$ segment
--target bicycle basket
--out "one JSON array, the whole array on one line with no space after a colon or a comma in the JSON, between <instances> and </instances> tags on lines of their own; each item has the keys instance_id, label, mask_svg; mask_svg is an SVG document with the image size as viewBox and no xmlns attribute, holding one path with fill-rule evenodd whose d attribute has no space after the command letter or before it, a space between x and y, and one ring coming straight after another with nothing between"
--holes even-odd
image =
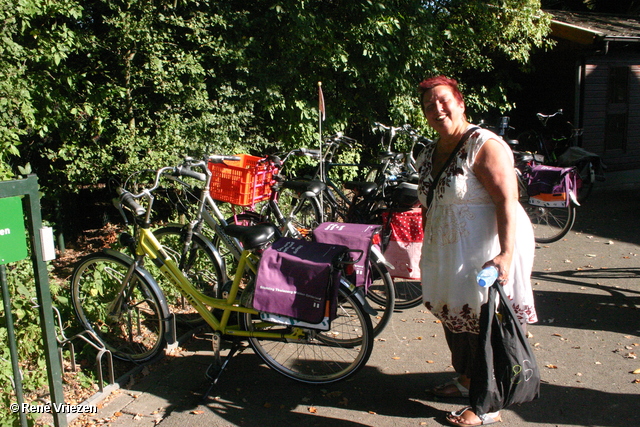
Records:
<instances>
[{"instance_id":1,"label":"bicycle basket","mask_svg":"<svg viewBox=\"0 0 640 427\"><path fill-rule=\"evenodd\" d=\"M239 161L226 161L222 163L209 163L209 169L212 174L211 184L209 189L212 199L241 206L249 206L269 198L271 193L271 185L273 176L279 170L269 162L263 161L263 158L241 153Z\"/></svg>"}]
</instances>

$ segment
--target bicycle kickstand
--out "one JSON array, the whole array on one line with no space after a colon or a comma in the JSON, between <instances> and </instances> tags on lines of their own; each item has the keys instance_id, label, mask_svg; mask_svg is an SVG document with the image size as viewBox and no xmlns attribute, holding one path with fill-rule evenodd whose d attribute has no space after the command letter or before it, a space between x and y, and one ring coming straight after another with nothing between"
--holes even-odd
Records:
<instances>
[{"instance_id":1,"label":"bicycle kickstand","mask_svg":"<svg viewBox=\"0 0 640 427\"><path fill-rule=\"evenodd\" d=\"M214 355L214 359L213 363L209 365L205 374L207 378L211 381L211 384L204 396L205 400L211 390L217 383L222 373L231 359L238 351L242 346L240 340L233 340L233 343L228 353L223 359L220 354L222 343L222 336L220 332L214 332L212 339L212 344Z\"/></svg>"}]
</instances>

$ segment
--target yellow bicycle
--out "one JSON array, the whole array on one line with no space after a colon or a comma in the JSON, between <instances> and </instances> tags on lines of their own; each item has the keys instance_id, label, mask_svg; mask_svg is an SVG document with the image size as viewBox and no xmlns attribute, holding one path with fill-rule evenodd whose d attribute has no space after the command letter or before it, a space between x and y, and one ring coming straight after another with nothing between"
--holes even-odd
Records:
<instances>
[{"instance_id":1,"label":"yellow bicycle","mask_svg":"<svg viewBox=\"0 0 640 427\"><path fill-rule=\"evenodd\" d=\"M219 361L220 344L223 339L248 340L253 349L271 368L292 379L306 383L327 384L350 377L367 363L373 347L373 327L369 315L365 310L355 287L343 278L340 280L336 317L331 322L329 330L323 330L312 325L301 326L293 320L290 324L274 323L262 320L259 312L252 307L253 287L260 260L260 252L281 235L273 224L263 224L247 227L231 224L224 231L240 241L243 249L230 287L226 286L224 293L219 289L203 289L190 281L167 253L151 231L151 216L154 199L153 192L158 188L162 175L179 173L173 166L157 169L154 184L135 195L122 189L119 203L132 212L138 224L133 235L122 233L120 241L133 249L134 257L111 249L106 249L83 258L75 268L71 280L71 299L77 318L84 328L94 333L117 358L138 362L148 361L159 355L173 339L173 322L164 294L154 278L144 266L143 261L152 262L172 286L176 288L214 331L214 350ZM224 363L219 366L220 372L238 347L234 345ZM342 259L336 267L342 268L351 263L350 259ZM207 240L201 243L213 252L217 250ZM222 161L226 156L210 156L209 161ZM212 264L211 268L224 268ZM137 200L144 200L143 207Z\"/></svg>"}]
</instances>

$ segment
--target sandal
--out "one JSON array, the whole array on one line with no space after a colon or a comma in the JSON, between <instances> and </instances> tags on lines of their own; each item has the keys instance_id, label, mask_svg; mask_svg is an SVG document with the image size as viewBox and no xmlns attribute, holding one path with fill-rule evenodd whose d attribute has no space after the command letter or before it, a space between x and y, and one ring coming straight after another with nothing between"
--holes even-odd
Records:
<instances>
[{"instance_id":1,"label":"sandal","mask_svg":"<svg viewBox=\"0 0 640 427\"><path fill-rule=\"evenodd\" d=\"M436 387L428 392L435 396L440 397L448 398L469 397L469 390L460 383L456 377L455 379L451 381ZM450 386L455 386L455 390L453 387ZM445 391L448 389L450 391Z\"/></svg>"},{"instance_id":2,"label":"sandal","mask_svg":"<svg viewBox=\"0 0 640 427\"><path fill-rule=\"evenodd\" d=\"M495 412L479 415L476 414L480 422L469 423L463 418L463 414L467 411L471 411L472 407L465 407L458 411L451 412L447 415L446 419L448 423L454 426L461 427L472 427L492 424L503 421L502 420L499 412Z\"/></svg>"}]
</instances>

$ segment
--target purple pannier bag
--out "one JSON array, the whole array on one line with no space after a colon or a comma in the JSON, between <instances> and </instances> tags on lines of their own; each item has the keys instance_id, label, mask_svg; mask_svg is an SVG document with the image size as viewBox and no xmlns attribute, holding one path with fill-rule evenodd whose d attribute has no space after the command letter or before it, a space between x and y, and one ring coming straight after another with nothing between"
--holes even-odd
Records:
<instances>
[{"instance_id":1,"label":"purple pannier bag","mask_svg":"<svg viewBox=\"0 0 640 427\"><path fill-rule=\"evenodd\" d=\"M381 227L377 225L372 225L348 223L325 222L319 225L313 232L314 239L318 242L343 245L354 250L362 251L362 256L357 252L353 254L353 258L360 258L354 265L354 277L349 277L356 286L370 286L371 280L369 268L369 257L373 236L380 231Z\"/></svg>"},{"instance_id":2,"label":"purple pannier bag","mask_svg":"<svg viewBox=\"0 0 640 427\"><path fill-rule=\"evenodd\" d=\"M281 238L263 252L258 269L253 305L256 310L289 317L313 324L321 323L325 317L335 318L341 269L336 268L336 264L349 249L344 246L326 244L288 238Z\"/></svg>"},{"instance_id":3,"label":"purple pannier bag","mask_svg":"<svg viewBox=\"0 0 640 427\"><path fill-rule=\"evenodd\" d=\"M531 204L546 206L568 206L571 200L577 204L576 195L579 176L576 168L572 167L564 168L545 165L533 165L529 174L529 180L527 189Z\"/></svg>"}]
</instances>

